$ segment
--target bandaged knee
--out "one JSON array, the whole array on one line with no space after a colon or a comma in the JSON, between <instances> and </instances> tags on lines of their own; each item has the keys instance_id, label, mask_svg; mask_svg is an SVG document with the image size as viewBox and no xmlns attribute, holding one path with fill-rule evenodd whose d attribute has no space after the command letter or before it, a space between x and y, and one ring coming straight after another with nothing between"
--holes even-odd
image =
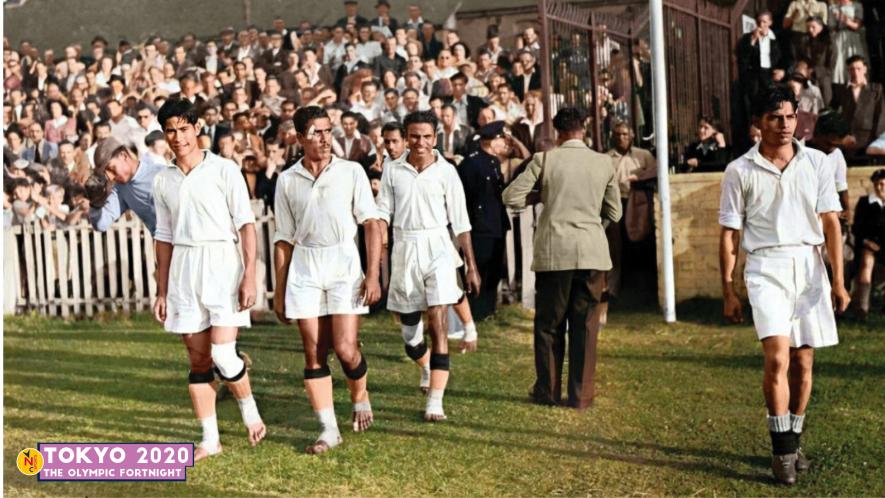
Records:
<instances>
[{"instance_id":1,"label":"bandaged knee","mask_svg":"<svg viewBox=\"0 0 885 498\"><path fill-rule=\"evenodd\" d=\"M407 320L412 316L406 315L402 315L402 323L401 327L403 340L407 345L416 346L424 340L424 335L423 322L419 313L417 315L417 321L413 320Z\"/></svg>"},{"instance_id":2,"label":"bandaged knee","mask_svg":"<svg viewBox=\"0 0 885 498\"><path fill-rule=\"evenodd\" d=\"M246 372L245 364L241 357L237 354L235 341L223 344L211 344L211 355L216 368L220 376L225 380L229 382L235 382L244 376Z\"/></svg>"}]
</instances>

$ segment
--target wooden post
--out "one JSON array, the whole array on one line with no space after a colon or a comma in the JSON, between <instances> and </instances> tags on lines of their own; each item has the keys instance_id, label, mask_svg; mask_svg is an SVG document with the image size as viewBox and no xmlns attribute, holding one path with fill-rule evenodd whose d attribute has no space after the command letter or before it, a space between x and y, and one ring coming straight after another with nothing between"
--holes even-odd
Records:
<instances>
[{"instance_id":1,"label":"wooden post","mask_svg":"<svg viewBox=\"0 0 885 498\"><path fill-rule=\"evenodd\" d=\"M109 290L108 294L110 309L113 312L118 311L119 302L117 298L118 294L117 269L119 262L118 250L116 246L113 226L105 233L107 261L107 269L109 284Z\"/></svg>"},{"instance_id":2,"label":"wooden post","mask_svg":"<svg viewBox=\"0 0 885 498\"><path fill-rule=\"evenodd\" d=\"M96 310L102 312L107 309L105 300L106 296L105 281L105 276L107 273L107 268L104 262L104 243L103 245L104 235L102 232L92 231L94 245L93 248L94 252L95 270L94 274L96 281L97 294L94 303Z\"/></svg>"},{"instance_id":3,"label":"wooden post","mask_svg":"<svg viewBox=\"0 0 885 498\"><path fill-rule=\"evenodd\" d=\"M89 226L84 223L79 229L81 237L83 261L83 307L87 317L91 318L94 314L94 300L92 284L93 275L92 254L90 250L91 246L91 239L89 235L91 230Z\"/></svg>"},{"instance_id":4,"label":"wooden post","mask_svg":"<svg viewBox=\"0 0 885 498\"><path fill-rule=\"evenodd\" d=\"M57 277L59 289L59 298L61 317L66 318L70 317L70 312L68 294L68 279L70 267L70 262L68 258L68 244L65 230L55 228L54 232L56 237L57 257L57 265L58 273Z\"/></svg>"},{"instance_id":5,"label":"wooden post","mask_svg":"<svg viewBox=\"0 0 885 498\"><path fill-rule=\"evenodd\" d=\"M66 230L69 238L69 264L72 287L71 301L72 307L72 313L76 316L80 316L82 312L81 307L83 303L80 284L80 272L83 265L80 261L79 254L79 230L73 227Z\"/></svg>"},{"instance_id":6,"label":"wooden post","mask_svg":"<svg viewBox=\"0 0 885 498\"><path fill-rule=\"evenodd\" d=\"M143 252L143 239L142 234L144 225L140 222L133 227L132 236L132 261L134 281L134 292L133 309L136 311L143 311L147 309L145 305L144 292L143 265L142 260Z\"/></svg>"},{"instance_id":7,"label":"wooden post","mask_svg":"<svg viewBox=\"0 0 885 498\"><path fill-rule=\"evenodd\" d=\"M133 228L133 221L127 221L119 225L116 231L117 233L120 268L120 294L122 301L122 308L125 313L129 313L131 308L131 302L132 298L130 285L129 274L130 268L129 264L130 258L129 253L131 240L128 235L130 228ZM141 220L135 220L135 225L140 226Z\"/></svg>"}]
</instances>

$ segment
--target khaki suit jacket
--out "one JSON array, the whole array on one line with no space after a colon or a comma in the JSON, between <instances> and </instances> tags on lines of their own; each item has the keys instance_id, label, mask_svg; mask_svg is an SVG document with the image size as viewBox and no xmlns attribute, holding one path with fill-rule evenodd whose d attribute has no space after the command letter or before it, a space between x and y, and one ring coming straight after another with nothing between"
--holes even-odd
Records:
<instances>
[{"instance_id":1,"label":"khaki suit jacket","mask_svg":"<svg viewBox=\"0 0 885 498\"><path fill-rule=\"evenodd\" d=\"M593 151L580 140L569 140L547 153L546 162L543 153L535 154L525 170L503 191L503 201L510 208L526 207L526 196L541 177L541 201L544 207L538 220L534 238L534 255L532 270L537 272L587 269L606 271L612 268L608 244L602 222L604 218L616 223L622 217L622 209L619 190L611 157Z\"/></svg>"}]
</instances>

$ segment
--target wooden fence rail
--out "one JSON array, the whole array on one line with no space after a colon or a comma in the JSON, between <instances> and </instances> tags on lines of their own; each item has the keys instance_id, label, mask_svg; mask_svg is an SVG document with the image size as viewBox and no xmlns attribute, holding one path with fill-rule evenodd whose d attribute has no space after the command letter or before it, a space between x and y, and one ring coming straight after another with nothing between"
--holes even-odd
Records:
<instances>
[{"instance_id":1,"label":"wooden fence rail","mask_svg":"<svg viewBox=\"0 0 885 498\"><path fill-rule=\"evenodd\" d=\"M91 317L102 312L126 313L150 311L156 291L154 240L139 219L117 221L107 232L94 231L87 223L61 229L45 229L38 223L13 226L4 232L4 274L3 301L5 314L20 314L34 311L42 315L69 318ZM499 288L501 296L530 308L534 307L534 275L530 270L535 216L532 208L511 214L515 226L520 227L518 241L514 236L515 231L509 231L506 242L506 275ZM275 224L272 214L257 216L258 253L256 269L259 289L255 310L270 310L275 282L273 259L273 239ZM384 264L384 282L389 281Z\"/></svg>"}]
</instances>

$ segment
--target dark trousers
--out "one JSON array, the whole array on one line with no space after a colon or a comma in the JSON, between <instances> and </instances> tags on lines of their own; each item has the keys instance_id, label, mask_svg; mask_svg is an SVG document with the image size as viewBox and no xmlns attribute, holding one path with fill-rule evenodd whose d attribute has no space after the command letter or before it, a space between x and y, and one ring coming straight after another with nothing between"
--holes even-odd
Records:
<instances>
[{"instance_id":1,"label":"dark trousers","mask_svg":"<svg viewBox=\"0 0 885 498\"><path fill-rule=\"evenodd\" d=\"M470 307L475 321L481 320L494 314L496 309L498 287L502 277L503 265L503 257L505 249L505 238L473 237L472 241L475 259L481 280L481 287L479 296L469 298Z\"/></svg>"},{"instance_id":2,"label":"dark trousers","mask_svg":"<svg viewBox=\"0 0 885 498\"><path fill-rule=\"evenodd\" d=\"M591 404L594 394L597 337L600 327L599 318L605 304L601 302L605 283L605 272L591 270L536 272L536 311L534 325L534 344L536 379L532 394L534 401L547 404L559 404L561 397L561 381L567 334L569 366L568 379L568 406L583 409Z\"/></svg>"}]
</instances>

